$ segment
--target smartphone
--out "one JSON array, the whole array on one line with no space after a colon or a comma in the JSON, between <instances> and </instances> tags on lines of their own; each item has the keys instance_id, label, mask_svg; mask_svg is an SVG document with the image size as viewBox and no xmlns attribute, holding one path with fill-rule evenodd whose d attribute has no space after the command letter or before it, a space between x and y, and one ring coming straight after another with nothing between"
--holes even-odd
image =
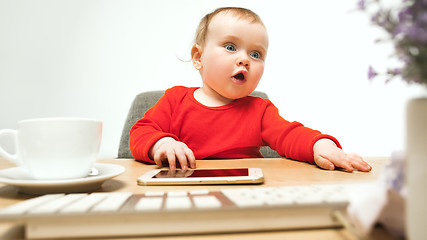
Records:
<instances>
[{"instance_id":1,"label":"smartphone","mask_svg":"<svg viewBox=\"0 0 427 240\"><path fill-rule=\"evenodd\" d=\"M152 170L144 174L137 179L137 183L140 185L197 185L220 184L260 184L264 182L264 177L261 168L234 168L232 169L190 169L186 170L176 169L178 170L162 169Z\"/></svg>"}]
</instances>

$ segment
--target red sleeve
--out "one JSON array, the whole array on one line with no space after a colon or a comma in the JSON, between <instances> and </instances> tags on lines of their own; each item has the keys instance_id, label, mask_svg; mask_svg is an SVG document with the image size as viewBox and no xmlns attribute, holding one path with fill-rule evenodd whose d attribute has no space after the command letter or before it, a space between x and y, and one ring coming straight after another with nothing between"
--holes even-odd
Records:
<instances>
[{"instance_id":1,"label":"red sleeve","mask_svg":"<svg viewBox=\"0 0 427 240\"><path fill-rule=\"evenodd\" d=\"M340 143L333 137L329 135L323 134L321 132L306 127L302 124L298 122L290 122L284 119L279 115L278 110L270 101L265 110L262 122L262 135L263 139L271 148L276 150L279 155L296 160L308 162L314 165L314 160L313 147L316 141L322 138L328 138L335 142L338 147L341 148Z\"/></svg>"},{"instance_id":2,"label":"red sleeve","mask_svg":"<svg viewBox=\"0 0 427 240\"><path fill-rule=\"evenodd\" d=\"M135 125L131 128L129 136L129 145L133 156L136 160L147 163L154 163L153 159L150 159L148 154L151 147L160 139L164 137L171 137L178 140L177 136L170 133L170 124L173 107L175 103L174 95L175 95L173 88L166 91L164 96L150 109L145 113L144 118L137 121Z\"/></svg>"}]
</instances>

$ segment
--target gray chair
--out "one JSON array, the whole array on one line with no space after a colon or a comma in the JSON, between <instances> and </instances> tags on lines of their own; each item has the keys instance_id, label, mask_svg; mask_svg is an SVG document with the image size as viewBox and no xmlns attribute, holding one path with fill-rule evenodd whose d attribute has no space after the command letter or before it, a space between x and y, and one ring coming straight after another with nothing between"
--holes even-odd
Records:
<instances>
[{"instance_id":1,"label":"gray chair","mask_svg":"<svg viewBox=\"0 0 427 240\"><path fill-rule=\"evenodd\" d=\"M132 104L125 122L122 133L118 153L118 158L133 158L129 146L129 133L131 128L139 119L143 118L144 114L148 110L163 96L165 91L160 90L156 91L143 92L136 96ZM262 155L266 158L276 158L280 157L276 151L267 146L263 146L260 151ZM250 95L260 97L264 99L268 99L268 95L263 92L255 91Z\"/></svg>"}]
</instances>

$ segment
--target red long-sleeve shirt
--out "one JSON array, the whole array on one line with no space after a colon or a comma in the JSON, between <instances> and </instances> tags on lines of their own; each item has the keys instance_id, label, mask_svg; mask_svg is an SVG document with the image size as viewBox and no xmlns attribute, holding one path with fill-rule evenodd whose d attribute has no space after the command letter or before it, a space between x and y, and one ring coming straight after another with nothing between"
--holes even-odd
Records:
<instances>
[{"instance_id":1,"label":"red long-sleeve shirt","mask_svg":"<svg viewBox=\"0 0 427 240\"><path fill-rule=\"evenodd\" d=\"M259 158L263 156L259 153L260 146L268 145L282 156L293 159L313 163L313 144L321 138L328 138L334 141L341 148L339 142L333 137L305 127L300 122L290 122L284 119L279 115L278 110L269 100L250 96L238 99L228 105L217 107L208 107L198 102L194 97L194 91L198 88L190 88L179 86L167 90L164 96L130 129L130 148L133 155L136 160L148 163L155 163L148 155L149 150L160 138L171 137L186 144L193 152L196 159L247 158Z\"/></svg>"}]
</instances>

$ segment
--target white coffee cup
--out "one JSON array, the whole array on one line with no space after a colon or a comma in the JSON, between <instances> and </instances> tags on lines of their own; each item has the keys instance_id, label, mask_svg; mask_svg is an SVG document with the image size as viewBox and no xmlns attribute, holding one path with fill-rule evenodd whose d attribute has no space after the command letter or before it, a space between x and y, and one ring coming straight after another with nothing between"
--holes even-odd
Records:
<instances>
[{"instance_id":1,"label":"white coffee cup","mask_svg":"<svg viewBox=\"0 0 427 240\"><path fill-rule=\"evenodd\" d=\"M6 151L0 146L0 156L12 162L21 167L28 172L31 177L38 180L53 180L82 178L88 175L96 161L100 146L102 135L102 122L97 120L76 118L43 118L19 121L17 130L7 129L0 130L0 137L8 135L13 137L16 154L11 154Z\"/></svg>"}]
</instances>

